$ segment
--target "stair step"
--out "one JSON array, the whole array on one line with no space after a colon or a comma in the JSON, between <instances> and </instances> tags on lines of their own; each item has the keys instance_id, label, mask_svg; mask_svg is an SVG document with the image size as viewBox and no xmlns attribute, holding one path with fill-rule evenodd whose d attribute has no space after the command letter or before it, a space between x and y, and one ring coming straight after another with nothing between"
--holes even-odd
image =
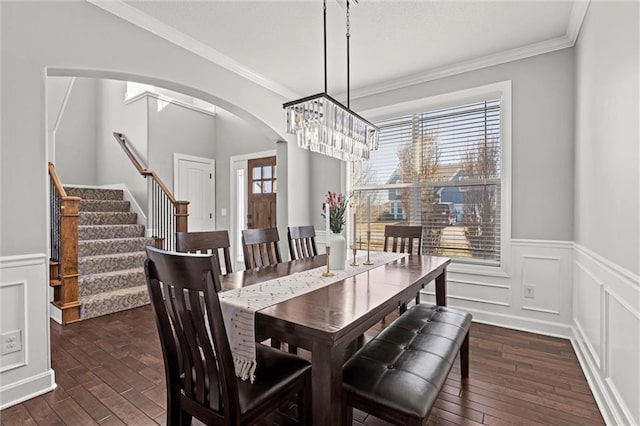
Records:
<instances>
[{"instance_id":1,"label":"stair step","mask_svg":"<svg viewBox=\"0 0 640 426\"><path fill-rule=\"evenodd\" d=\"M109 254L135 252L144 251L146 246L153 246L154 238L139 237L137 238L118 238L108 239L86 240L78 242L78 257L104 255Z\"/></svg>"},{"instance_id":2,"label":"stair step","mask_svg":"<svg viewBox=\"0 0 640 426\"><path fill-rule=\"evenodd\" d=\"M146 280L144 275L144 271L142 267L129 269L81 276L78 278L78 291L79 297L85 297L118 290L146 285Z\"/></svg>"},{"instance_id":3,"label":"stair step","mask_svg":"<svg viewBox=\"0 0 640 426\"><path fill-rule=\"evenodd\" d=\"M117 189L90 188L80 187L71 187L63 186L68 196L75 196L79 197L83 199L106 200L123 200L123 190Z\"/></svg>"},{"instance_id":4,"label":"stair step","mask_svg":"<svg viewBox=\"0 0 640 426\"><path fill-rule=\"evenodd\" d=\"M78 236L79 240L113 239L123 238L144 237L144 225L84 225L78 227Z\"/></svg>"},{"instance_id":5,"label":"stair step","mask_svg":"<svg viewBox=\"0 0 640 426\"><path fill-rule=\"evenodd\" d=\"M86 319L137 307L149 304L148 290L146 285L140 286L106 292L94 295L79 298L81 305L81 319Z\"/></svg>"},{"instance_id":6,"label":"stair step","mask_svg":"<svg viewBox=\"0 0 640 426\"><path fill-rule=\"evenodd\" d=\"M121 200L103 200L87 199L83 199L80 203L80 212L130 212L130 202Z\"/></svg>"},{"instance_id":7,"label":"stair step","mask_svg":"<svg viewBox=\"0 0 640 426\"><path fill-rule=\"evenodd\" d=\"M50 279L49 283L50 285L50 287L58 287L62 285L61 280L57 279Z\"/></svg>"},{"instance_id":8,"label":"stair step","mask_svg":"<svg viewBox=\"0 0 640 426\"><path fill-rule=\"evenodd\" d=\"M78 271L81 277L87 275L104 273L114 271L130 269L143 267L146 256L146 252L134 252L130 253L120 253L104 255L80 257L78 260Z\"/></svg>"},{"instance_id":9,"label":"stair step","mask_svg":"<svg viewBox=\"0 0 640 426\"><path fill-rule=\"evenodd\" d=\"M81 212L79 214L79 225L108 225L131 224L137 224L137 214L130 212Z\"/></svg>"}]
</instances>

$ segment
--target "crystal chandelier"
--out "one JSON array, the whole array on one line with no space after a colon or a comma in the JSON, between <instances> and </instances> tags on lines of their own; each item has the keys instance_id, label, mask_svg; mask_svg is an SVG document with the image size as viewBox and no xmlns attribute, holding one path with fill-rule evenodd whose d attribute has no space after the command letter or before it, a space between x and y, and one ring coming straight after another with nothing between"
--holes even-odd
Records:
<instances>
[{"instance_id":1,"label":"crystal chandelier","mask_svg":"<svg viewBox=\"0 0 640 426\"><path fill-rule=\"evenodd\" d=\"M286 114L286 131L296 135L299 147L347 161L360 161L369 159L369 152L378 148L379 128L349 109L349 51L350 23L349 0L346 1L347 19L347 103L346 107L327 94L326 33L326 0L323 0L324 48L324 71L325 81L324 92L283 104Z\"/></svg>"}]
</instances>

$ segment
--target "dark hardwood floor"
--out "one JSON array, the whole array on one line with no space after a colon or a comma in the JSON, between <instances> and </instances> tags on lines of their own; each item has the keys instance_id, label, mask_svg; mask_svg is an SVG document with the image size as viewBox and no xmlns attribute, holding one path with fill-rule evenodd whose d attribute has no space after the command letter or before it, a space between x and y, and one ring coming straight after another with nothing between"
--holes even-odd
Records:
<instances>
[{"instance_id":1,"label":"dark hardwood floor","mask_svg":"<svg viewBox=\"0 0 640 426\"><path fill-rule=\"evenodd\" d=\"M162 356L150 306L88 320L64 327L51 323L52 365L56 374L57 390L4 410L0 414L2 425L123 425L165 424L165 388ZM431 425L603 425L603 421L569 341L480 324L472 324L470 348L470 378L461 384L457 362L428 420ZM295 406L288 404L260 424L267 425L287 425L294 424ZM388 424L361 412L355 412L354 425L383 425ZM368 333L372 336L383 327L383 323ZM393 321L393 316L388 316L387 322Z\"/></svg>"}]
</instances>

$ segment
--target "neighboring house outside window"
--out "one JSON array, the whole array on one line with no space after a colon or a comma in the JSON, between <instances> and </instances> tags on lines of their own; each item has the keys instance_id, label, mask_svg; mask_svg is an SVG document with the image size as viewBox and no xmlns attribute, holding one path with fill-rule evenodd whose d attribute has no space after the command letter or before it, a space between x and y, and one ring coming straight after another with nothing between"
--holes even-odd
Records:
<instances>
[{"instance_id":1,"label":"neighboring house outside window","mask_svg":"<svg viewBox=\"0 0 640 426\"><path fill-rule=\"evenodd\" d=\"M510 222L509 200L510 192L510 83L506 82L438 97L437 106L429 106L429 99L412 111L403 110L395 116L389 107L384 117L376 122L380 127L380 150L372 152L370 161L352 164L350 178L350 188L353 193L352 208L360 219L356 228L356 245L361 247L366 238L367 199L371 200L372 248L381 250L385 226L392 224L419 225L423 227L423 253L453 257L455 262L503 268L509 256Z\"/></svg>"}]
</instances>

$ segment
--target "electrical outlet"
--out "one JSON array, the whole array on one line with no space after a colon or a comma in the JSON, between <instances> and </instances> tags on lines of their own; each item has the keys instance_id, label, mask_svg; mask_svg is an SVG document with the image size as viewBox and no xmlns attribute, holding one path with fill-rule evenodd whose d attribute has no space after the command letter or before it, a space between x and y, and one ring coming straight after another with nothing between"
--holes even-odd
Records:
<instances>
[{"instance_id":1,"label":"electrical outlet","mask_svg":"<svg viewBox=\"0 0 640 426\"><path fill-rule=\"evenodd\" d=\"M535 298L535 286L531 285L525 285L524 290L524 297L527 298L531 298L531 299Z\"/></svg>"},{"instance_id":2,"label":"electrical outlet","mask_svg":"<svg viewBox=\"0 0 640 426\"><path fill-rule=\"evenodd\" d=\"M1 344L0 349L0 355L4 355L8 354L22 350L21 330L17 330L9 332L0 335L0 340Z\"/></svg>"}]
</instances>

